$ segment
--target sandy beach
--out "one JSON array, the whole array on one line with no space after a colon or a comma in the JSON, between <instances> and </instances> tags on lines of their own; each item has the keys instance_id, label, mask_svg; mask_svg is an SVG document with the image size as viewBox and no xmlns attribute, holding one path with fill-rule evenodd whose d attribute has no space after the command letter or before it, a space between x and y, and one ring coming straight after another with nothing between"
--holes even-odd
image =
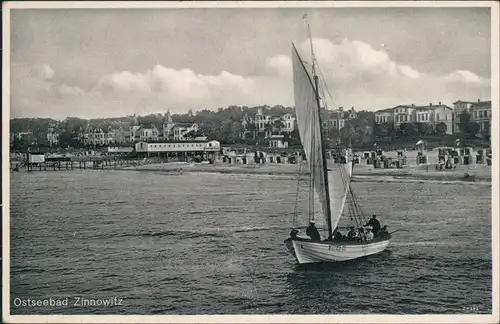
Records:
<instances>
[{"instance_id":1,"label":"sandy beach","mask_svg":"<svg viewBox=\"0 0 500 324\"><path fill-rule=\"evenodd\" d=\"M455 170L440 171L436 170L434 165L406 166L401 169L375 169L373 166L364 164L356 164L354 167L354 174L353 181L368 181L375 178L410 179L423 180L462 181L467 174L472 177L477 181L491 181L491 167L484 165L457 165ZM254 165L232 164L227 164L219 163L213 164L170 162L172 163L162 163L120 168L120 170L168 172L178 172L180 169L183 172L208 172L242 174L290 175L296 176L299 172L299 168L303 168L301 174L307 175L306 165L292 164L260 164Z\"/></svg>"}]
</instances>

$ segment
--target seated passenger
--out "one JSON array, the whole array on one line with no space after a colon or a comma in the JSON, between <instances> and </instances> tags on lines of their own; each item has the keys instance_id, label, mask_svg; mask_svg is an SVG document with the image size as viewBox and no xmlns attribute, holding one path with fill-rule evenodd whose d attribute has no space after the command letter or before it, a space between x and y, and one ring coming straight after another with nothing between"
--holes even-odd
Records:
<instances>
[{"instance_id":1,"label":"seated passenger","mask_svg":"<svg viewBox=\"0 0 500 324\"><path fill-rule=\"evenodd\" d=\"M377 219L375 213L369 221L364 225L367 226L372 226L372 228L374 236L377 236L380 229L380 223Z\"/></svg>"},{"instance_id":2,"label":"seated passenger","mask_svg":"<svg viewBox=\"0 0 500 324\"><path fill-rule=\"evenodd\" d=\"M306 231L306 235L308 235L311 239L312 240L320 240L321 238L319 233L316 227L315 226L315 221L313 220L311 220L309 226Z\"/></svg>"},{"instance_id":3,"label":"seated passenger","mask_svg":"<svg viewBox=\"0 0 500 324\"><path fill-rule=\"evenodd\" d=\"M297 236L297 234L299 231L295 229L292 229L290 233L290 237L293 239L295 239Z\"/></svg>"},{"instance_id":4,"label":"seated passenger","mask_svg":"<svg viewBox=\"0 0 500 324\"><path fill-rule=\"evenodd\" d=\"M358 230L358 241L366 241L366 238L364 230L361 226Z\"/></svg>"},{"instance_id":5,"label":"seated passenger","mask_svg":"<svg viewBox=\"0 0 500 324\"><path fill-rule=\"evenodd\" d=\"M370 227L368 227L367 230L366 234L365 234L367 242L368 241L373 240L374 236L374 234L372 232Z\"/></svg>"},{"instance_id":6,"label":"seated passenger","mask_svg":"<svg viewBox=\"0 0 500 324\"><path fill-rule=\"evenodd\" d=\"M387 229L387 225L384 225L380 231L378 236L382 238L385 238L389 236L388 230Z\"/></svg>"},{"instance_id":7,"label":"seated passenger","mask_svg":"<svg viewBox=\"0 0 500 324\"><path fill-rule=\"evenodd\" d=\"M357 235L355 230L354 226L351 226L349 231L347 235L347 239L348 241L352 241L356 240Z\"/></svg>"},{"instance_id":8,"label":"seated passenger","mask_svg":"<svg viewBox=\"0 0 500 324\"><path fill-rule=\"evenodd\" d=\"M339 228L336 228L333 233L333 240L337 242L343 241L342 240L342 235L338 229Z\"/></svg>"}]
</instances>

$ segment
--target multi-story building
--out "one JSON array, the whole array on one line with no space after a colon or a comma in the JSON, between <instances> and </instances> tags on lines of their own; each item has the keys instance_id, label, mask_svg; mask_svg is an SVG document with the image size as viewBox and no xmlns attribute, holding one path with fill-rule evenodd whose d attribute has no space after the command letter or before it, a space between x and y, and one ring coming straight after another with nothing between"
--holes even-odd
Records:
<instances>
[{"instance_id":1,"label":"multi-story building","mask_svg":"<svg viewBox=\"0 0 500 324\"><path fill-rule=\"evenodd\" d=\"M408 105L399 105L392 108L384 109L375 112L375 122L380 124L383 123L389 123L393 124L395 129L399 128L402 123L425 123L435 128L437 124L444 123L447 127L446 134L452 134L453 130L453 109L439 102L437 105L430 103L426 106L415 106L414 104Z\"/></svg>"},{"instance_id":2,"label":"multi-story building","mask_svg":"<svg viewBox=\"0 0 500 324\"><path fill-rule=\"evenodd\" d=\"M271 117L272 116L264 115L263 110L262 108L258 108L258 112L253 115L251 115L245 114L242 121L242 125L247 129L248 125L251 124L255 125L255 128L257 132L261 132L265 130L266 124L270 123Z\"/></svg>"},{"instance_id":3,"label":"multi-story building","mask_svg":"<svg viewBox=\"0 0 500 324\"><path fill-rule=\"evenodd\" d=\"M173 135L173 140L178 141L188 140L187 135L192 132L198 132L199 128L197 124L195 123L177 123L172 127L171 131ZM169 137L170 139L170 134Z\"/></svg>"},{"instance_id":4,"label":"multi-story building","mask_svg":"<svg viewBox=\"0 0 500 324\"><path fill-rule=\"evenodd\" d=\"M153 125L148 126L150 127L141 126L140 129L139 127L135 133L135 138L136 142L141 141L145 142L152 141L158 141L158 137L159 133L158 129Z\"/></svg>"},{"instance_id":5,"label":"multi-story building","mask_svg":"<svg viewBox=\"0 0 500 324\"><path fill-rule=\"evenodd\" d=\"M454 105L454 122L453 129L454 133L460 133L460 114L467 111L470 115L470 120L479 124L481 130L485 129L491 125L491 101L482 101L478 98L477 102L465 101L459 100L453 103Z\"/></svg>"},{"instance_id":6,"label":"multi-story building","mask_svg":"<svg viewBox=\"0 0 500 324\"><path fill-rule=\"evenodd\" d=\"M276 132L290 132L294 131L295 125L295 117L292 113L287 113L282 116L275 116L265 115L263 112L263 108L258 108L258 112L252 115L245 114L241 122L246 131L250 130L249 129L249 125L254 125L257 133L263 132L272 128ZM279 129L275 126L277 121L281 121Z\"/></svg>"},{"instance_id":7,"label":"multi-story building","mask_svg":"<svg viewBox=\"0 0 500 324\"><path fill-rule=\"evenodd\" d=\"M357 113L353 107L349 110L348 111L344 111L343 107L339 107L338 109L334 110L329 110L328 113L328 119L327 124L328 122L329 126L335 128L340 131L345 125L345 124L348 120L357 118Z\"/></svg>"},{"instance_id":8,"label":"multi-story building","mask_svg":"<svg viewBox=\"0 0 500 324\"><path fill-rule=\"evenodd\" d=\"M89 125L88 125L83 134L82 139L84 144L89 145L105 145L107 137L102 129L98 127L94 128Z\"/></svg>"},{"instance_id":9,"label":"multi-story building","mask_svg":"<svg viewBox=\"0 0 500 324\"><path fill-rule=\"evenodd\" d=\"M286 132L292 132L294 129L295 121L295 117L294 115L290 113L287 113L282 116L281 117L283 124L281 131Z\"/></svg>"},{"instance_id":10,"label":"multi-story building","mask_svg":"<svg viewBox=\"0 0 500 324\"><path fill-rule=\"evenodd\" d=\"M55 130L54 125L52 125L48 128L47 139L50 147L52 147L57 146L59 143L59 135Z\"/></svg>"}]
</instances>

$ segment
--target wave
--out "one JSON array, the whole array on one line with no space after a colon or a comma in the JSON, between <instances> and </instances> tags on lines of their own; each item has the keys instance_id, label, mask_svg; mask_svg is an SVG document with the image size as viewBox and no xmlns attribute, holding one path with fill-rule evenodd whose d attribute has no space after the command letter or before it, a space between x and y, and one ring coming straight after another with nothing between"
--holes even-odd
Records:
<instances>
[{"instance_id":1,"label":"wave","mask_svg":"<svg viewBox=\"0 0 500 324\"><path fill-rule=\"evenodd\" d=\"M207 237L215 237L219 238L231 236L234 233L240 233L262 231L287 230L288 228L277 226L263 226L259 227L245 227L223 228L214 228L192 229L169 230L154 232L155 231L139 232L101 235L95 236L97 238L128 237L166 237L171 236L180 239L198 238Z\"/></svg>"},{"instance_id":2,"label":"wave","mask_svg":"<svg viewBox=\"0 0 500 324\"><path fill-rule=\"evenodd\" d=\"M442 267L458 267L463 268L468 266L480 270L487 270L492 268L492 259L488 258L473 256L467 256L451 257L450 255L444 256L434 256L419 254L411 254L404 257L408 260L415 260L420 261L433 262L437 264Z\"/></svg>"},{"instance_id":3,"label":"wave","mask_svg":"<svg viewBox=\"0 0 500 324\"><path fill-rule=\"evenodd\" d=\"M123 233L114 235L110 234L105 236L96 236L99 238L125 237L161 237L170 236L175 237L181 239L193 238L208 237L222 237L226 236L221 233L207 231L185 230L166 230L168 231L150 232Z\"/></svg>"},{"instance_id":4,"label":"wave","mask_svg":"<svg viewBox=\"0 0 500 324\"><path fill-rule=\"evenodd\" d=\"M427 183L438 184L461 184L485 186L491 186L493 183L486 181L476 181L452 180L425 179L416 178L405 178L389 176L354 176L351 181L354 182L363 182L386 183L421 183L423 184Z\"/></svg>"},{"instance_id":5,"label":"wave","mask_svg":"<svg viewBox=\"0 0 500 324\"><path fill-rule=\"evenodd\" d=\"M460 242L451 241L445 242L447 241L417 241L413 242L391 242L391 246L435 246L439 245L440 246L453 246L460 245Z\"/></svg>"},{"instance_id":6,"label":"wave","mask_svg":"<svg viewBox=\"0 0 500 324\"><path fill-rule=\"evenodd\" d=\"M264 227L245 227L233 229L233 230L235 233L248 232L263 231L274 230L285 230L285 228L277 226L266 226Z\"/></svg>"}]
</instances>

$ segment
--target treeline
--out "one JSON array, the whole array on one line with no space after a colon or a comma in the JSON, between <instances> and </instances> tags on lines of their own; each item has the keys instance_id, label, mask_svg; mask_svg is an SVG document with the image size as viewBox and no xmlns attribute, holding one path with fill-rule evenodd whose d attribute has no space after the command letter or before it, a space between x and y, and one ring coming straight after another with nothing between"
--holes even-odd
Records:
<instances>
[{"instance_id":1,"label":"treeline","mask_svg":"<svg viewBox=\"0 0 500 324\"><path fill-rule=\"evenodd\" d=\"M387 123L379 124L375 123L374 112L364 111L357 112L357 118L345 120L343 127L339 130L334 122L336 117L331 117L331 111L323 109L321 113L324 126L324 137L328 147L343 146L350 146L354 148L368 147L380 142L409 142L419 138L443 136L449 131L446 123L438 123L435 128L425 123L402 123L396 129L393 123ZM269 145L264 132L259 132L250 124L245 128L242 123L245 114L254 115L260 107L265 115L276 116L281 116L287 113L295 113L295 108L278 105L273 107L267 105L254 107L238 106L233 105L226 108L220 108L216 111L202 110L195 113L191 111L185 114L175 114L171 116L174 123L196 123L200 128L202 133L210 139L214 139L226 144ZM50 126L59 134L60 147L83 147L83 143L79 142L79 135L86 126L99 127L106 131L109 125L114 127L121 122L132 123L137 119L138 124L148 126L152 124L160 131L166 121L166 114L152 114L144 116L130 116L100 119L84 119L71 117L59 122L53 119L43 118L31 118L11 119L10 124L10 133L30 132L34 135L14 140L15 149L24 149L28 146L48 146L47 135ZM490 140L490 131L489 126L480 132L480 125L470 120L471 116L466 112L459 116L460 137L472 139L479 135L486 140ZM290 133L282 133L291 147L300 147L300 141L296 123L295 130ZM281 121L265 125L265 130L280 129Z\"/></svg>"}]
</instances>

